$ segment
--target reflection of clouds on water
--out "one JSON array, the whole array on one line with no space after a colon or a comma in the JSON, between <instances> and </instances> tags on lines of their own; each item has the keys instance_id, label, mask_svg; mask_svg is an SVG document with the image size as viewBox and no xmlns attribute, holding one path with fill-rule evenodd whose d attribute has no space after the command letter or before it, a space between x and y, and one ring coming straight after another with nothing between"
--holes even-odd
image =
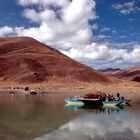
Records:
<instances>
[{"instance_id":1,"label":"reflection of clouds on water","mask_svg":"<svg viewBox=\"0 0 140 140\"><path fill-rule=\"evenodd\" d=\"M37 140L91 140L95 138L102 139L102 138L107 139L110 137L115 138L119 138L124 139L122 138L131 139L138 138L139 135L140 137L140 118L131 114L123 113L119 113L121 114L113 114L109 116L90 114L82 116L74 120L73 120L48 134L47 134L36 139Z\"/></svg>"}]
</instances>

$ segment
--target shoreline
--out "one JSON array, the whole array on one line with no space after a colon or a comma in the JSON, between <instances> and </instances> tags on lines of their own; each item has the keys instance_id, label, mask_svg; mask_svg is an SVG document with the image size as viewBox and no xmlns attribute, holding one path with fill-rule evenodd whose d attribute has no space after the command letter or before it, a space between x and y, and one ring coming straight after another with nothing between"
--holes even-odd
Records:
<instances>
[{"instance_id":1,"label":"shoreline","mask_svg":"<svg viewBox=\"0 0 140 140\"><path fill-rule=\"evenodd\" d=\"M44 89L43 94L40 94L42 93L36 95L36 96L40 95L52 95L59 96L66 95L64 96L68 95L68 97L78 95L84 95L84 94L92 92L94 90L88 89L72 89L74 90L70 89L47 89L49 90ZM140 91L136 93L136 92L125 91L121 92L122 91L118 92L122 95L120 96L123 96L128 99L129 99L133 100L130 102L133 104L139 104L140 102ZM30 95L29 92L30 91L26 91L22 89L0 89L0 95L12 95L10 94L15 95ZM114 95L115 97L118 91L113 90L112 92L110 91L106 92L101 90L101 92L109 93ZM37 93L37 90L36 91Z\"/></svg>"},{"instance_id":2,"label":"shoreline","mask_svg":"<svg viewBox=\"0 0 140 140\"><path fill-rule=\"evenodd\" d=\"M35 91L39 93L37 94L70 94L68 95L73 94L84 94L92 92L100 91L101 92L112 94L118 93L118 92L122 94L122 95L135 94L140 94L140 90L135 90L123 89L119 90L121 89L101 89L103 88L96 90L98 89L86 88L72 88L74 89L68 88L47 88L49 89L45 88L41 89L42 88L33 88L26 91L24 88L0 88L0 94L25 94L30 92L30 90L34 90Z\"/></svg>"}]
</instances>

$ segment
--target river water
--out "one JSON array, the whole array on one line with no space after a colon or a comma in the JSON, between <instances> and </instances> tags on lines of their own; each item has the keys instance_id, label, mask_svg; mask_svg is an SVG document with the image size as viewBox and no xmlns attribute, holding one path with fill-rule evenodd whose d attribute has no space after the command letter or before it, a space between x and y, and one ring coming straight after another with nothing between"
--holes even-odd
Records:
<instances>
[{"instance_id":1,"label":"river water","mask_svg":"<svg viewBox=\"0 0 140 140\"><path fill-rule=\"evenodd\" d=\"M39 95L35 96L25 95L0 95L0 139L3 140L34 140L32 139L39 140L140 140L140 104L133 104L130 106L124 106L112 108L96 108L77 106L67 106L64 102L64 98L68 96L66 94L58 95L53 95Z\"/></svg>"}]
</instances>

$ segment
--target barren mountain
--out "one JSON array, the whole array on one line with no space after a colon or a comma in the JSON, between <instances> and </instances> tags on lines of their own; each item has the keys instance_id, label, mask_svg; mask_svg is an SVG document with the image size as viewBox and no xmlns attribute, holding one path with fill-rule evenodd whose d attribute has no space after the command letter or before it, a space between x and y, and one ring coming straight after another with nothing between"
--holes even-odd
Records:
<instances>
[{"instance_id":1,"label":"barren mountain","mask_svg":"<svg viewBox=\"0 0 140 140\"><path fill-rule=\"evenodd\" d=\"M118 78L126 79L129 80L133 81L140 82L140 66L133 66L135 67L130 67L126 69L109 69L111 68L103 70L97 70L100 71L106 74L114 76Z\"/></svg>"},{"instance_id":2,"label":"barren mountain","mask_svg":"<svg viewBox=\"0 0 140 140\"><path fill-rule=\"evenodd\" d=\"M110 83L111 79L107 76L98 72L93 69L78 62L68 57L56 50L33 39L28 37L17 37L13 38L0 38L0 81L11 81L21 83L39 83L41 82L54 80L56 81L59 79L60 82L60 79L68 81L77 81L88 82L93 83L91 82L104 83Z\"/></svg>"},{"instance_id":3,"label":"barren mountain","mask_svg":"<svg viewBox=\"0 0 140 140\"><path fill-rule=\"evenodd\" d=\"M131 67L130 67L127 69L118 71L117 73L113 74L115 76L119 78L123 78L133 81L140 82L140 64L139 66Z\"/></svg>"}]
</instances>

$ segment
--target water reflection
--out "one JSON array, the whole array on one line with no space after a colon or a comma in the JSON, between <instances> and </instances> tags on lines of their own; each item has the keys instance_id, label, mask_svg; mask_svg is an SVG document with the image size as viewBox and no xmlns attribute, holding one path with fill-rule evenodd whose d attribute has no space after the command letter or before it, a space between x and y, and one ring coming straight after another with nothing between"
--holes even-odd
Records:
<instances>
[{"instance_id":1,"label":"water reflection","mask_svg":"<svg viewBox=\"0 0 140 140\"><path fill-rule=\"evenodd\" d=\"M70 110L79 111L84 110L92 112L99 114L108 114L109 115L111 113L117 112L118 113L122 108L123 110L125 106L88 106L86 105L87 106L83 105L78 104L80 105L76 104L78 105L74 104L66 104L65 107Z\"/></svg>"},{"instance_id":2,"label":"water reflection","mask_svg":"<svg viewBox=\"0 0 140 140\"><path fill-rule=\"evenodd\" d=\"M137 116L124 112L121 112L117 115L114 113L108 116L106 115L102 115L90 113L85 115L83 115L77 118L72 120L59 128L60 129L55 130L50 133L36 139L34 140L94 140L92 139L98 140L102 139L104 140L117 139L122 140L126 139L129 140L136 139L134 140L140 139L140 118Z\"/></svg>"},{"instance_id":3,"label":"water reflection","mask_svg":"<svg viewBox=\"0 0 140 140\"><path fill-rule=\"evenodd\" d=\"M56 128L69 121L77 115L79 114L72 111L66 111L68 110L64 108L63 96L53 95L27 96L29 95L0 95L0 140L26 140L24 139L30 140L34 139L34 138L49 132L50 131Z\"/></svg>"},{"instance_id":4,"label":"water reflection","mask_svg":"<svg viewBox=\"0 0 140 140\"><path fill-rule=\"evenodd\" d=\"M35 138L38 140L84 140L103 139L107 140L112 139L138 139L140 130L140 115L139 111L140 109L140 105L129 107L128 106L121 108L109 108L107 107L97 108L81 106L75 107L77 106L64 106L64 98L68 95L58 95L41 95L37 96L15 95L0 95L0 140L20 140L31 140Z\"/></svg>"}]
</instances>

